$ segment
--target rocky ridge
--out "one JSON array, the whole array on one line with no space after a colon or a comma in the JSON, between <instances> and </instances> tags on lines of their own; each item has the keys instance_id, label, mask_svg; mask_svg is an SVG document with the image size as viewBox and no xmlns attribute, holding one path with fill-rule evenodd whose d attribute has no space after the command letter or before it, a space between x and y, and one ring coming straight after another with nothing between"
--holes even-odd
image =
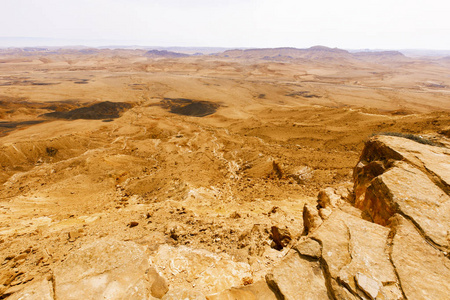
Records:
<instances>
[{"instance_id":1,"label":"rocky ridge","mask_svg":"<svg viewBox=\"0 0 450 300\"><path fill-rule=\"evenodd\" d=\"M286 241L282 231L272 228L272 239L281 245L285 257L261 281L253 282L249 263L235 261L232 257L186 246L153 245L149 242L140 244L130 241L120 241L108 238L100 239L73 252L64 260L54 266L51 273L40 281L33 281L23 289L9 292L9 299L212 299L446 299L450 293L449 228L450 199L449 195L450 171L448 143L444 140L440 143L422 144L407 138L381 135L371 138L366 144L359 161L354 170L354 192L349 194L343 189L326 188L318 194L317 206L305 204L303 211L303 235L296 241ZM2 280L12 278L2 274ZM21 259L20 255L9 260Z\"/></svg>"},{"instance_id":2,"label":"rocky ridge","mask_svg":"<svg viewBox=\"0 0 450 300\"><path fill-rule=\"evenodd\" d=\"M448 250L450 233L448 181L450 169L448 148L441 145L425 145L409 139L382 135L374 137L367 142L359 162L354 170L354 194L345 201L336 197L332 190L320 192L317 208L305 205L304 216L307 235L303 236L281 264L265 277L280 299L378 299L446 299L450 293L450 264ZM291 269L294 264L300 267Z\"/></svg>"}]
</instances>

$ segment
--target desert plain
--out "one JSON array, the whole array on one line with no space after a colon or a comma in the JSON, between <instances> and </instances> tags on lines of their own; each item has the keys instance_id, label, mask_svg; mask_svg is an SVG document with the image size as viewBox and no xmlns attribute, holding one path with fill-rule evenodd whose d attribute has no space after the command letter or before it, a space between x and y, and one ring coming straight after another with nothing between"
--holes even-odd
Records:
<instances>
[{"instance_id":1,"label":"desert plain","mask_svg":"<svg viewBox=\"0 0 450 300\"><path fill-rule=\"evenodd\" d=\"M0 278L0 297L6 298L51 275L55 267L83 246L101 239L128 241L147 247L157 268L170 288L196 288L206 295L239 285L250 285L261 280L286 254L292 241L297 240L304 231L302 212L305 204L314 205L320 190L331 186L344 197L353 194L353 172L366 142L373 135L384 133L412 134L433 141L438 134L448 138L450 130L450 57L408 57L396 51L374 52L351 52L323 47L314 47L307 49L290 48L235 50L212 54L183 55L173 52L120 49L0 49ZM181 249L196 249L224 259L224 263L213 270L215 280L237 268L243 275L238 279L223 279L220 284L202 280L202 272L181 271L162 258L159 248L175 252ZM275 241L274 232L281 232L286 242Z\"/></svg>"}]
</instances>

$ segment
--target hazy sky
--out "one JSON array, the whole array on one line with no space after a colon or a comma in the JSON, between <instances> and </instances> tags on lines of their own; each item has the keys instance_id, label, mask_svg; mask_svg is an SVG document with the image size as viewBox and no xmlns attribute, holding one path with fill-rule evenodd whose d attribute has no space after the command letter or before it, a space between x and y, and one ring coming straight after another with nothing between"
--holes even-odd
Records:
<instances>
[{"instance_id":1,"label":"hazy sky","mask_svg":"<svg viewBox=\"0 0 450 300\"><path fill-rule=\"evenodd\" d=\"M86 0L1 0L0 9L0 37L39 37L81 41L86 44L92 39L91 45L114 43L162 46L212 46L235 47L275 47L288 46L301 48L316 45L354 49L369 48L398 49L403 48L440 49L450 49L450 0L444 0L286 0ZM96 44L93 40L102 40Z\"/></svg>"}]
</instances>

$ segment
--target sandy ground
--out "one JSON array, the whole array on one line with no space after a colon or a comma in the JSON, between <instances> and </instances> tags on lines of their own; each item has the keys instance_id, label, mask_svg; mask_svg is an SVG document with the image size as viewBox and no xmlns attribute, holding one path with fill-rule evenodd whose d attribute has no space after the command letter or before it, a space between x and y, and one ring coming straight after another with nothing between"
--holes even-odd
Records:
<instances>
[{"instance_id":1,"label":"sandy ground","mask_svg":"<svg viewBox=\"0 0 450 300\"><path fill-rule=\"evenodd\" d=\"M256 280L283 255L270 247L270 230L272 226L287 228L293 237L299 236L303 229L301 212L305 203L312 203L320 189L330 186L351 189L352 171L365 141L372 134L382 132L399 132L426 135L449 129L450 123L450 81L448 65L431 60L410 60L392 63L321 61L268 61L207 56L172 59L156 59L129 52L113 55L54 54L50 55L0 55L0 256L0 272L16 268L17 274L11 286L19 289L23 284L48 273L53 264L64 259L67 254L94 239L107 236L154 245L162 244L185 245L230 254L237 260L250 262ZM106 101L132 104L132 108L119 111L120 117L67 120L42 116L56 111L69 111ZM174 102L189 112L208 111L203 117L180 115L170 111ZM13 261L8 258L26 252L26 260ZM95 109L89 114L93 118L101 112Z\"/></svg>"}]
</instances>

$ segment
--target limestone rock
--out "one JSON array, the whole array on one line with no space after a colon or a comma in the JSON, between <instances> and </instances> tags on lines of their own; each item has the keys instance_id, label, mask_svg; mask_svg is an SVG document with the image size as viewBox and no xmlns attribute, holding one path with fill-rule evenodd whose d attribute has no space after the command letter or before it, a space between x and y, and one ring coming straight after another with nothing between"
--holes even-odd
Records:
<instances>
[{"instance_id":1,"label":"limestone rock","mask_svg":"<svg viewBox=\"0 0 450 300\"><path fill-rule=\"evenodd\" d=\"M215 293L235 286L239 286L243 284L245 278L251 278L250 265L247 263L233 261L232 258L225 254L218 255L203 249L195 249L184 246L174 247L162 244L152 258L153 263L159 272L175 286L183 287L187 289L195 286L196 290L205 294Z\"/></svg>"},{"instance_id":2,"label":"limestone rock","mask_svg":"<svg viewBox=\"0 0 450 300\"><path fill-rule=\"evenodd\" d=\"M358 287L367 295L373 300L377 298L377 297L380 292L381 287L381 283L361 273L357 273L355 279Z\"/></svg>"},{"instance_id":3,"label":"limestone rock","mask_svg":"<svg viewBox=\"0 0 450 300\"><path fill-rule=\"evenodd\" d=\"M280 228L276 226L272 226L271 229L271 237L273 240L274 245L272 245L272 248L279 250L283 249L285 247L289 244L292 239L291 235L288 229L282 228Z\"/></svg>"},{"instance_id":4,"label":"limestone rock","mask_svg":"<svg viewBox=\"0 0 450 300\"><path fill-rule=\"evenodd\" d=\"M303 215L304 235L305 235L317 228L322 224L322 220L319 214L317 209L311 205L305 204L303 210Z\"/></svg>"},{"instance_id":5,"label":"limestone rock","mask_svg":"<svg viewBox=\"0 0 450 300\"><path fill-rule=\"evenodd\" d=\"M398 212L412 219L424 234L438 246L449 250L450 211L450 197L446 194L427 177L424 173L408 164L407 163L399 162L392 168L373 180L371 184L367 189L364 201L360 205L361 208L368 211L374 221L385 226L391 216Z\"/></svg>"},{"instance_id":6,"label":"limestone rock","mask_svg":"<svg viewBox=\"0 0 450 300\"><path fill-rule=\"evenodd\" d=\"M219 293L206 296L207 300L233 300L237 299L242 300L276 300L278 299L273 292L269 287L265 281L260 281L253 284L241 287L233 288L225 290Z\"/></svg>"},{"instance_id":7,"label":"limestone rock","mask_svg":"<svg viewBox=\"0 0 450 300\"><path fill-rule=\"evenodd\" d=\"M357 164L353 171L354 186L355 202L356 205L364 199L366 189L370 184L373 179L374 178L380 175L385 171L386 167L384 161L373 161L367 162L364 160L368 159L363 154L361 157L361 161Z\"/></svg>"},{"instance_id":8,"label":"limestone rock","mask_svg":"<svg viewBox=\"0 0 450 300\"><path fill-rule=\"evenodd\" d=\"M328 294L325 282L325 278L319 262L302 258L297 252L291 251L283 260L280 264L273 269L272 272L266 275L266 280L271 288L281 299L291 300L302 299L328 299Z\"/></svg>"},{"instance_id":9,"label":"limestone rock","mask_svg":"<svg viewBox=\"0 0 450 300\"><path fill-rule=\"evenodd\" d=\"M316 241L308 238L308 239L301 241L300 241L292 248L295 250L301 255L307 256L312 258L319 259L321 256L322 252L322 248L320 244Z\"/></svg>"},{"instance_id":10,"label":"limestone rock","mask_svg":"<svg viewBox=\"0 0 450 300\"><path fill-rule=\"evenodd\" d=\"M177 289L170 290L163 298L160 299L165 300L181 300L179 299L188 300L207 300L207 299L204 294L198 291L190 289L177 288Z\"/></svg>"},{"instance_id":11,"label":"limestone rock","mask_svg":"<svg viewBox=\"0 0 450 300\"><path fill-rule=\"evenodd\" d=\"M424 240L412 223L399 215L396 215L394 224L395 230L391 255L393 264L396 268L405 296L409 299L448 299L450 292L450 285L449 281L450 275L450 260L446 258L442 252L434 248Z\"/></svg>"},{"instance_id":12,"label":"limestone rock","mask_svg":"<svg viewBox=\"0 0 450 300\"><path fill-rule=\"evenodd\" d=\"M401 299L401 293L396 275L393 267L389 260L389 256L387 252L387 247L388 237L390 230L384 227L353 216L336 209L331 216L314 232L312 233L311 237L321 242L322 246L322 258L326 264L330 277L339 282L344 283L346 288L353 294L357 295L360 291L354 278L360 273L375 280L381 287L381 293L392 294L394 295L392 299ZM382 285L386 282L386 286Z\"/></svg>"},{"instance_id":13,"label":"limestone rock","mask_svg":"<svg viewBox=\"0 0 450 300\"><path fill-rule=\"evenodd\" d=\"M77 231L70 231L68 234L68 240L69 242L73 242L81 236L81 232Z\"/></svg>"},{"instance_id":14,"label":"limestone rock","mask_svg":"<svg viewBox=\"0 0 450 300\"><path fill-rule=\"evenodd\" d=\"M341 300L358 300L362 299L366 300L366 298L354 295L344 286L339 284L336 279L331 278L329 279L330 283L330 288L332 291L333 297L329 297L332 299Z\"/></svg>"},{"instance_id":15,"label":"limestone rock","mask_svg":"<svg viewBox=\"0 0 450 300\"><path fill-rule=\"evenodd\" d=\"M328 218L331 214L332 213L332 209L328 208L323 208L319 209L319 215L322 219L323 220L329 219Z\"/></svg>"},{"instance_id":16,"label":"limestone rock","mask_svg":"<svg viewBox=\"0 0 450 300\"><path fill-rule=\"evenodd\" d=\"M55 295L57 299L133 299L147 299L150 293L149 288L152 284L149 280L146 273L150 267L148 257L143 248L134 243L103 239L87 245L79 250L69 255L65 261L64 261L54 269L55 285Z\"/></svg>"},{"instance_id":17,"label":"limestone rock","mask_svg":"<svg viewBox=\"0 0 450 300\"><path fill-rule=\"evenodd\" d=\"M165 279L158 274L154 268L150 268L147 274L148 278L151 283L150 291L152 296L157 298L161 298L166 294L169 289L168 285Z\"/></svg>"},{"instance_id":18,"label":"limestone rock","mask_svg":"<svg viewBox=\"0 0 450 300\"><path fill-rule=\"evenodd\" d=\"M373 142L375 145L371 148L377 151L376 147L381 144L388 148L394 156L404 160L423 171L428 173L433 176L435 180L448 188L450 187L450 162L449 158L450 154L450 149L444 147L440 147L419 143L409 139L399 137L387 136L377 136Z\"/></svg>"},{"instance_id":19,"label":"limestone rock","mask_svg":"<svg viewBox=\"0 0 450 300\"><path fill-rule=\"evenodd\" d=\"M52 282L45 279L31 284L19 292L13 294L7 299L14 300L33 300L37 299L42 300L53 300L54 296Z\"/></svg>"},{"instance_id":20,"label":"limestone rock","mask_svg":"<svg viewBox=\"0 0 450 300\"><path fill-rule=\"evenodd\" d=\"M224 291L220 293L212 295L206 297L207 300L233 300L237 299L242 300L256 300L258 299L252 292L236 288L232 288Z\"/></svg>"},{"instance_id":21,"label":"limestone rock","mask_svg":"<svg viewBox=\"0 0 450 300\"><path fill-rule=\"evenodd\" d=\"M376 136L367 143L361 156L360 161L354 170L354 176L355 206L363 211L367 218L382 225L387 225L390 217L398 213L412 220L428 241L444 251L449 251L450 247L450 162L450 149L443 147L422 144L406 138L389 136Z\"/></svg>"},{"instance_id":22,"label":"limestone rock","mask_svg":"<svg viewBox=\"0 0 450 300\"><path fill-rule=\"evenodd\" d=\"M2 270L1 274L0 275L0 285L8 286L15 278L18 275L10 269L8 270Z\"/></svg>"},{"instance_id":23,"label":"limestone rock","mask_svg":"<svg viewBox=\"0 0 450 300\"><path fill-rule=\"evenodd\" d=\"M356 201L364 198L365 191L371 180L385 172L385 171L393 161L404 161L425 173L437 184L443 188L448 192L450 191L450 165L449 161L450 149L443 147L438 147L430 145L425 145L406 138L392 136L380 135L374 137L366 143L360 158L360 161L354 169L354 189Z\"/></svg>"},{"instance_id":24,"label":"limestone rock","mask_svg":"<svg viewBox=\"0 0 450 300\"><path fill-rule=\"evenodd\" d=\"M333 208L337 206L340 201L341 197L340 196L336 194L334 189L330 187L329 187L320 191L318 195L318 203L321 208L326 208L330 207Z\"/></svg>"}]
</instances>

